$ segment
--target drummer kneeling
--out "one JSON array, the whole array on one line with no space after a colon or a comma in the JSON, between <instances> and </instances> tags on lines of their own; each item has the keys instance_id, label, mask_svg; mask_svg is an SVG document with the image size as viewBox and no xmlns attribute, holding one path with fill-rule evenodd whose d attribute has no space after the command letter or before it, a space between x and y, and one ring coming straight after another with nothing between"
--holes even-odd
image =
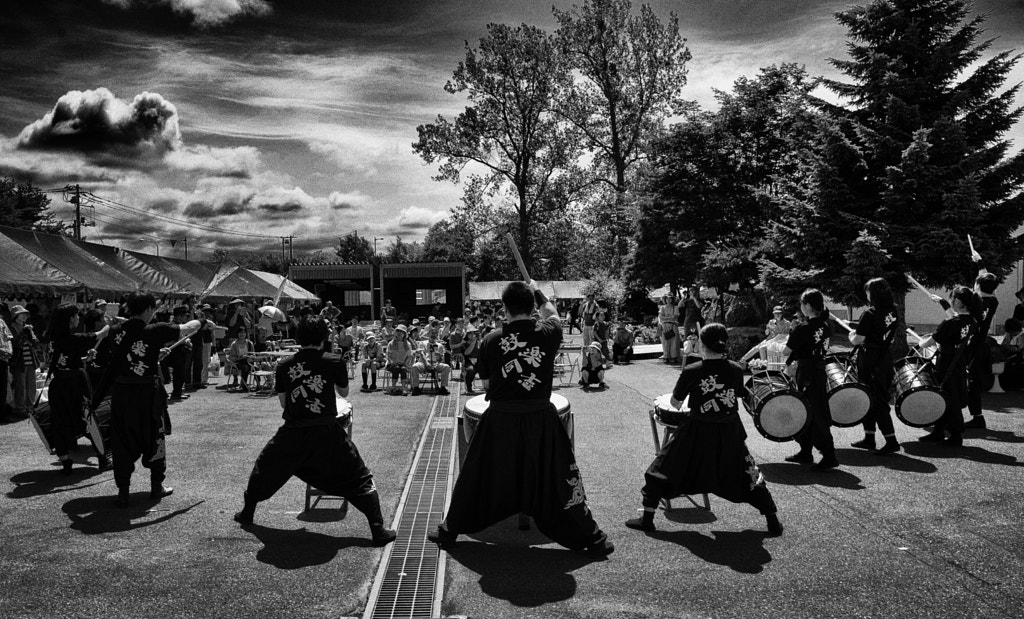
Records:
<instances>
[{"instance_id":1,"label":"drummer kneeling","mask_svg":"<svg viewBox=\"0 0 1024 619\"><path fill-rule=\"evenodd\" d=\"M746 502L757 508L766 518L768 530L772 535L781 535L784 527L777 516L777 509L761 473L745 445L746 434L738 414L738 403L745 389L743 383L744 367L726 359L728 332L722 324L711 323L700 330L700 345L704 359L684 367L672 394L672 407L681 408L683 400L689 399L689 410L684 412L678 427L645 473L645 484L642 490L642 517L628 520L625 526L644 531L655 530L654 515L660 502L686 494L712 493L732 502Z\"/></svg>"},{"instance_id":2,"label":"drummer kneeling","mask_svg":"<svg viewBox=\"0 0 1024 619\"><path fill-rule=\"evenodd\" d=\"M374 545L383 546L397 539L395 531L385 528L379 498L371 473L339 419L335 394L344 398L348 393L347 364L337 355L324 355L323 346L329 334L328 326L318 317L309 316L302 319L297 328L296 338L302 349L279 365L276 371L275 382L285 422L261 452L254 466L245 491L243 509L234 515L235 520L244 525L252 525L257 502L269 500L293 475L328 495L343 497L367 517Z\"/></svg>"}]
</instances>

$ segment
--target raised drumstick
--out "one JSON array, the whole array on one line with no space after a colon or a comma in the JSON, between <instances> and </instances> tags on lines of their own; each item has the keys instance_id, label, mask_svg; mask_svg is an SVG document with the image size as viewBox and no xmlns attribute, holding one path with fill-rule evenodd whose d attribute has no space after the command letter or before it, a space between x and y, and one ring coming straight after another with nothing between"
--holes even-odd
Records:
<instances>
[{"instance_id":1,"label":"raised drumstick","mask_svg":"<svg viewBox=\"0 0 1024 619\"><path fill-rule=\"evenodd\" d=\"M506 233L506 238L509 244L514 257L524 279L524 281L532 285L533 281L530 277L524 262L512 236L511 233Z\"/></svg>"}]
</instances>

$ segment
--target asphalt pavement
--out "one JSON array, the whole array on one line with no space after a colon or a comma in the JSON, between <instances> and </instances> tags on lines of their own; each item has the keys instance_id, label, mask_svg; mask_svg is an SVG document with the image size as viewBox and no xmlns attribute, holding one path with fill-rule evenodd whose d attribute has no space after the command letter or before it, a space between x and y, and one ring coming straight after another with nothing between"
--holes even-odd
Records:
<instances>
[{"instance_id":1,"label":"asphalt pavement","mask_svg":"<svg viewBox=\"0 0 1024 619\"><path fill-rule=\"evenodd\" d=\"M884 459L846 446L861 436L858 429L834 430L842 467L822 474L783 461L796 445L770 442L757 434L747 414L748 447L762 468L786 528L783 537L767 537L763 518L752 507L711 497L711 513L676 499L671 512L658 511L656 532L645 534L623 526L639 506L643 472L654 455L648 412L654 397L671 390L679 369L652 359L608 370L606 391L583 391L573 385L556 391L569 399L575 413L576 449L590 508L618 549L606 560L567 550L509 521L462 540L449 552L443 614L473 617L1020 617L1024 603L1024 393L985 396L987 430L968 431L963 448L945 448L915 441L924 432L896 424L905 452ZM75 474L64 478L27 421L0 427L0 617L343 617L361 614L382 552L370 546L365 519L355 511L342 518L333 506L302 514L304 487L295 479L256 512L256 527L245 531L232 521L255 456L280 423L277 400L208 389L171 408L175 433L168 439L170 496L158 503L147 500L148 476L141 468L135 472L132 508L115 509L112 473L96 471L90 447L82 440ZM388 519L393 514L430 406L430 398L363 394L354 389L355 441L374 473Z\"/></svg>"}]
</instances>

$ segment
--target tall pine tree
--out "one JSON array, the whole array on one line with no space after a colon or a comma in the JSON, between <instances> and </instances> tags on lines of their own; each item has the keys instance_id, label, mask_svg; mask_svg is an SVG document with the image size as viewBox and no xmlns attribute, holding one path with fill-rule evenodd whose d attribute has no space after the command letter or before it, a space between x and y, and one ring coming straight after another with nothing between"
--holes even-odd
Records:
<instances>
[{"instance_id":1,"label":"tall pine tree","mask_svg":"<svg viewBox=\"0 0 1024 619\"><path fill-rule=\"evenodd\" d=\"M972 282L976 268L970 259L967 236L971 234L988 270L1005 275L1022 254L1022 244L1013 237L1024 220L1024 153L1010 154L1011 145L1004 136L1024 111L1013 106L1020 84L1003 89L1008 74L1021 56L1007 50L985 58L993 40L981 40L984 16L970 16L971 5L964 0L878 0L835 15L848 30L849 59L831 61L849 81L829 80L825 85L845 100L846 106L823 106L834 119L821 125L821 138L804 151L808 175L787 187L782 202L786 211L785 226L774 229L775 242L792 250L787 259L766 263L762 275L770 284L819 285L836 299L862 298L862 280L873 272L886 277L897 291L908 291L907 271L929 286L943 287ZM853 255L864 275L860 278L843 277Z\"/></svg>"}]
</instances>

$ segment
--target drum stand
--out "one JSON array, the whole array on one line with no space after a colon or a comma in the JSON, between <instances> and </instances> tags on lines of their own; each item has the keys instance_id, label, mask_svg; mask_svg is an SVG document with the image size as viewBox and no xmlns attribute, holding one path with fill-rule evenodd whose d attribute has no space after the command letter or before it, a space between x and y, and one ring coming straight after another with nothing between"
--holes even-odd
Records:
<instances>
[{"instance_id":1,"label":"drum stand","mask_svg":"<svg viewBox=\"0 0 1024 619\"><path fill-rule=\"evenodd\" d=\"M677 428L675 426L663 423L658 417L654 409L648 410L656 456L660 454L663 444L668 442L672 432ZM696 507L711 511L709 496L707 493L702 493L703 505L699 504L690 495L681 495L684 497ZM670 499L662 499L665 511L670 511L673 509ZM663 435L659 436L658 428L661 425Z\"/></svg>"}]
</instances>

